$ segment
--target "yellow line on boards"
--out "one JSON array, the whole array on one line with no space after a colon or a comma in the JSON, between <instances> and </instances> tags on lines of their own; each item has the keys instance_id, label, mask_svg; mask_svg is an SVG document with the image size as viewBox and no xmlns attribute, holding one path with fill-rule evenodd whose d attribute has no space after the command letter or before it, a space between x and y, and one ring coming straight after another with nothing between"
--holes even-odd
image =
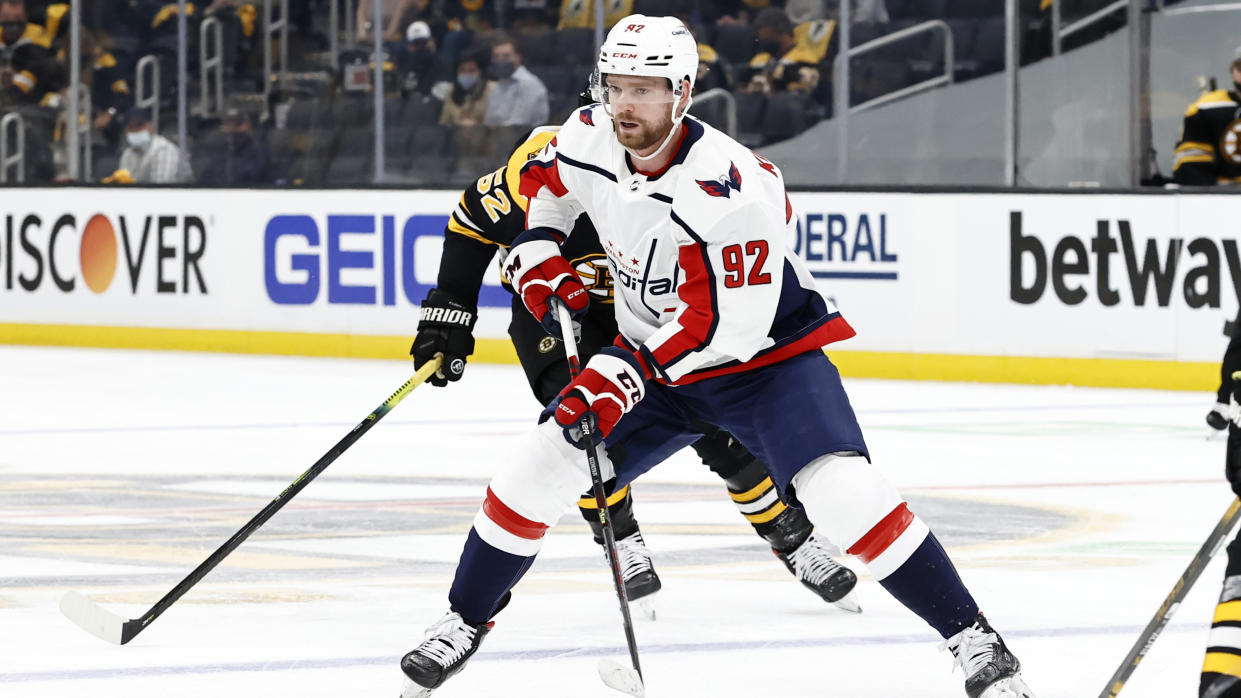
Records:
<instances>
[{"instance_id":1,"label":"yellow line on boards","mask_svg":"<svg viewBox=\"0 0 1241 698\"><path fill-rule=\"evenodd\" d=\"M829 346L828 355L846 378L874 378L1040 384L1063 384L1083 386L1216 391L1220 379L1219 363L1162 361L1136 359L1039 357L832 351Z\"/></svg>"},{"instance_id":2,"label":"yellow line on boards","mask_svg":"<svg viewBox=\"0 0 1241 698\"><path fill-rule=\"evenodd\" d=\"M906 353L858 351L834 351L829 347L828 354L846 378L869 378L1043 384L1215 391L1219 380L1219 363L1109 358L1072 358ZM383 359L406 359L414 329L407 335L385 336L262 331L64 325L0 324L0 344L92 347ZM518 363L510 340L478 338L472 361L480 363Z\"/></svg>"}]
</instances>

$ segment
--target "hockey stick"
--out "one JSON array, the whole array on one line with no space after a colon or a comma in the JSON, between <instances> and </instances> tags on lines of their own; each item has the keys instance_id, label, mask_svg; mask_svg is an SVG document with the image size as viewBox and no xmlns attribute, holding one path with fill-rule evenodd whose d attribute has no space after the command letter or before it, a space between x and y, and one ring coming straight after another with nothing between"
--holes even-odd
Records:
<instances>
[{"instance_id":1,"label":"hockey stick","mask_svg":"<svg viewBox=\"0 0 1241 698\"><path fill-rule=\"evenodd\" d=\"M1171 591L1159 607L1101 693L1099 698L1115 698L1163 630L1207 565L1223 545L1229 533L1241 517L1241 499L1235 498L1207 539L1174 585Z\"/></svg>"},{"instance_id":2,"label":"hockey stick","mask_svg":"<svg viewBox=\"0 0 1241 698\"><path fill-rule=\"evenodd\" d=\"M602 525L604 545L611 568L615 588L623 621L623 625L632 665L631 669L618 662L608 659L601 660L598 665L598 672L603 682L611 688L638 697L645 696L644 686L628 600L621 570L612 521L608 511L607 500L599 464L598 449L593 437L593 429L588 417L584 417L580 422L599 520ZM566 306L562 303L552 301L558 314L565 351L571 377L577 377L581 370L573 329L572 318Z\"/></svg>"},{"instance_id":3,"label":"hockey stick","mask_svg":"<svg viewBox=\"0 0 1241 698\"><path fill-rule=\"evenodd\" d=\"M114 644L124 645L134 638L196 584L315 478L418 386L439 369L443 359L437 357L422 367L383 403L358 424L343 438L170 591L145 613L138 618L126 620L102 607L75 591L67 592L60 602L60 610L69 619L88 632Z\"/></svg>"}]
</instances>

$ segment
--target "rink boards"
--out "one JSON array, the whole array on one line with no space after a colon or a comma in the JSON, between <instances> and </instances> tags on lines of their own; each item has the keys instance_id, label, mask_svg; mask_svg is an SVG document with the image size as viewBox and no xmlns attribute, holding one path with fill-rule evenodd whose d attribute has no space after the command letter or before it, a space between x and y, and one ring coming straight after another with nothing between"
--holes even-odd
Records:
<instances>
[{"instance_id":1,"label":"rink boards","mask_svg":"<svg viewBox=\"0 0 1241 698\"><path fill-rule=\"evenodd\" d=\"M1221 329L1236 314L1241 275L1237 197L1205 194L797 192L790 194L799 225L788 245L805 260L824 294L833 299L859 334L830 352L847 374L858 376L1213 389L1226 339ZM337 190L53 189L8 189L0 200L0 343L77 345L384 358L404 357L417 322L417 304L435 283L445 221L460 197L456 191ZM481 292L477 361L515 361L506 333L510 302L493 267Z\"/></svg>"}]
</instances>

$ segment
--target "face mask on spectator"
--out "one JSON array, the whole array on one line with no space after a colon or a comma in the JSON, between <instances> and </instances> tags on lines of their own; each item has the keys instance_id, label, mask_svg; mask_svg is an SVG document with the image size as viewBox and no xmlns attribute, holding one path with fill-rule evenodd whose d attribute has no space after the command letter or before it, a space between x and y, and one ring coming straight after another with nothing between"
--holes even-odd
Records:
<instances>
[{"instance_id":1,"label":"face mask on spectator","mask_svg":"<svg viewBox=\"0 0 1241 698\"><path fill-rule=\"evenodd\" d=\"M778 39L771 39L759 40L757 43L757 49L759 53L767 53L774 57L779 57L781 45Z\"/></svg>"},{"instance_id":2,"label":"face mask on spectator","mask_svg":"<svg viewBox=\"0 0 1241 698\"><path fill-rule=\"evenodd\" d=\"M141 149L146 147L151 141L152 137L150 132L146 130L140 130L142 131L126 132L126 139L128 144L132 147Z\"/></svg>"},{"instance_id":3,"label":"face mask on spectator","mask_svg":"<svg viewBox=\"0 0 1241 698\"><path fill-rule=\"evenodd\" d=\"M501 80L510 78L514 73L517 67L515 63L511 61L502 60L491 63L491 71L494 77Z\"/></svg>"},{"instance_id":4,"label":"face mask on spectator","mask_svg":"<svg viewBox=\"0 0 1241 698\"><path fill-rule=\"evenodd\" d=\"M9 21L0 23L0 35L6 43L11 43L17 41L22 35L25 29L26 23L21 21Z\"/></svg>"},{"instance_id":5,"label":"face mask on spectator","mask_svg":"<svg viewBox=\"0 0 1241 698\"><path fill-rule=\"evenodd\" d=\"M457 75L457 82L463 90L470 90L476 86L479 80L479 75L476 73L462 73Z\"/></svg>"}]
</instances>

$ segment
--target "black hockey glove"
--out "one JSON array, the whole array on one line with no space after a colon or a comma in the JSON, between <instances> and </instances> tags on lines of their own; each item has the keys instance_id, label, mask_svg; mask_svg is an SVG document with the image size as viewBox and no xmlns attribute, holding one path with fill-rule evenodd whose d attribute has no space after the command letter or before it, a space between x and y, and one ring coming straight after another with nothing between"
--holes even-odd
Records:
<instances>
[{"instance_id":1,"label":"black hockey glove","mask_svg":"<svg viewBox=\"0 0 1241 698\"><path fill-rule=\"evenodd\" d=\"M414 360L415 369L419 368L439 354L443 355L442 367L427 380L433 385L442 387L461 378L464 370L466 359L474 350L475 342L472 331L477 319L476 309L459 302L448 293L437 289L431 289L421 307L421 319L410 352Z\"/></svg>"}]
</instances>

